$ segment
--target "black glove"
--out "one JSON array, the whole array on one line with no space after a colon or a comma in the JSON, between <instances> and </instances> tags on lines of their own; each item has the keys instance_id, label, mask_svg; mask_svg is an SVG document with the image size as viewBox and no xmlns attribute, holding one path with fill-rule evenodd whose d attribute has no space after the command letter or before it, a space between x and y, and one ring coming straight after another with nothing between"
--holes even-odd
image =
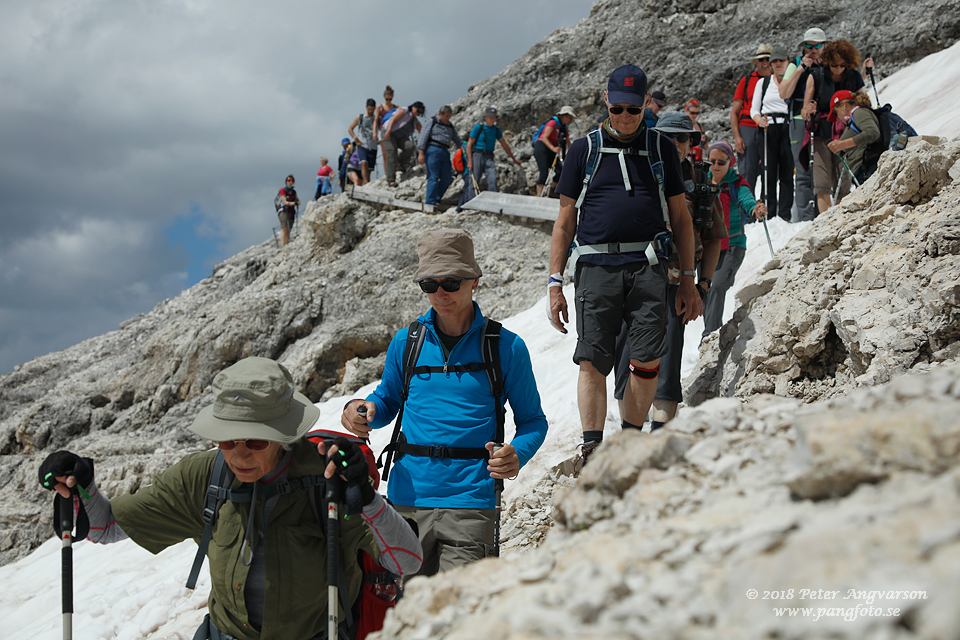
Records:
<instances>
[{"instance_id":1,"label":"black glove","mask_svg":"<svg viewBox=\"0 0 960 640\"><path fill-rule=\"evenodd\" d=\"M347 480L348 491L351 486L359 486L363 507L369 504L375 499L375 492L369 480L369 467L363 451L357 443L344 437L340 436L331 440L326 441L328 452L331 444L335 444L339 450L332 456L327 456L330 460L334 461L339 474Z\"/></svg>"},{"instance_id":2,"label":"black glove","mask_svg":"<svg viewBox=\"0 0 960 640\"><path fill-rule=\"evenodd\" d=\"M70 451L58 451L49 455L39 467L38 478L41 486L50 490L54 489L57 482L54 478L62 476L74 476L77 481L77 485L85 490L92 483L94 476L94 461L90 458L82 458Z\"/></svg>"}]
</instances>

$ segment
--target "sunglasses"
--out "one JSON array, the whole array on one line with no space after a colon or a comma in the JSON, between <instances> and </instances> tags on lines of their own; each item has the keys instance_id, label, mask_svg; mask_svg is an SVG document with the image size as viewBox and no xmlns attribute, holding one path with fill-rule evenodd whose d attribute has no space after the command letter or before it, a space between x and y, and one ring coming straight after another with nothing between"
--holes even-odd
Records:
<instances>
[{"instance_id":1,"label":"sunglasses","mask_svg":"<svg viewBox=\"0 0 960 640\"><path fill-rule=\"evenodd\" d=\"M247 449L254 451L260 451L266 449L271 444L270 441L257 439L249 439L245 440L234 440L217 442L218 447L222 450L228 451L234 449L238 443L244 443Z\"/></svg>"},{"instance_id":2,"label":"sunglasses","mask_svg":"<svg viewBox=\"0 0 960 640\"><path fill-rule=\"evenodd\" d=\"M675 140L680 143L685 143L689 141L691 137L689 133L674 133L669 135Z\"/></svg>"},{"instance_id":3,"label":"sunglasses","mask_svg":"<svg viewBox=\"0 0 960 640\"><path fill-rule=\"evenodd\" d=\"M714 159L710 159L709 161L711 165L725 166L728 164L729 160Z\"/></svg>"},{"instance_id":4,"label":"sunglasses","mask_svg":"<svg viewBox=\"0 0 960 640\"><path fill-rule=\"evenodd\" d=\"M426 281L422 281L418 283L422 291L429 294L436 293L440 287L447 292L456 292L460 290L463 279L449 279L438 282L434 281L430 282Z\"/></svg>"},{"instance_id":5,"label":"sunglasses","mask_svg":"<svg viewBox=\"0 0 960 640\"><path fill-rule=\"evenodd\" d=\"M692 116L699 115L700 113L700 111L698 110L696 111L688 111L688 114Z\"/></svg>"},{"instance_id":6,"label":"sunglasses","mask_svg":"<svg viewBox=\"0 0 960 640\"><path fill-rule=\"evenodd\" d=\"M627 107L619 106L611 106L607 108L610 114L616 115L620 115L626 110L628 114L633 115L638 115L643 112L643 108L634 106Z\"/></svg>"},{"instance_id":7,"label":"sunglasses","mask_svg":"<svg viewBox=\"0 0 960 640\"><path fill-rule=\"evenodd\" d=\"M820 50L823 46L823 43L813 44L805 43L805 48L809 50L814 49Z\"/></svg>"}]
</instances>

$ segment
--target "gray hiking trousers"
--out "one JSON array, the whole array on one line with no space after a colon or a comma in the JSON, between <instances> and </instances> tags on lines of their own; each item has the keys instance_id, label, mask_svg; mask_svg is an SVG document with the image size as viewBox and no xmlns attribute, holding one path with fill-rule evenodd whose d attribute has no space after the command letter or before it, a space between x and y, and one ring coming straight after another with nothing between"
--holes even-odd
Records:
<instances>
[{"instance_id":1,"label":"gray hiking trousers","mask_svg":"<svg viewBox=\"0 0 960 640\"><path fill-rule=\"evenodd\" d=\"M812 172L807 170L807 166L801 164L799 156L805 133L805 120L790 118L789 123L790 142L795 168L794 205L792 209L791 221L795 222L802 221L812 221L817 215L818 211L813 191L813 177Z\"/></svg>"}]
</instances>

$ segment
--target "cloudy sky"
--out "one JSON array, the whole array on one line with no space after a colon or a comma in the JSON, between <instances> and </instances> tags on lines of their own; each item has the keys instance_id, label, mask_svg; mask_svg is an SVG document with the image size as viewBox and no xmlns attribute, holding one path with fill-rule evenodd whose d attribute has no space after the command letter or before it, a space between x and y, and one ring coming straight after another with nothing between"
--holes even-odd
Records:
<instances>
[{"instance_id":1,"label":"cloudy sky","mask_svg":"<svg viewBox=\"0 0 960 640\"><path fill-rule=\"evenodd\" d=\"M320 155L335 159L347 127L369 96L380 100L385 84L391 84L401 105L422 99L430 112L463 96L471 83L494 75L559 26L572 26L590 12L591 0L365 2L213 0L0 0L0 363L0 373L9 372L17 364L116 328L119 323L209 276L213 264L269 237L276 222L271 200L288 172L296 175L302 201L311 198Z\"/></svg>"}]
</instances>

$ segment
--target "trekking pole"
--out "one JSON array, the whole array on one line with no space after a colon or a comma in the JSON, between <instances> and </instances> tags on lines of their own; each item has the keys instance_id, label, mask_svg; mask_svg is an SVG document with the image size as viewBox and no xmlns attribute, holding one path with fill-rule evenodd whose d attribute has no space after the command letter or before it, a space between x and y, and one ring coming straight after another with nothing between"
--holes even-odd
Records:
<instances>
[{"instance_id":1,"label":"trekking pole","mask_svg":"<svg viewBox=\"0 0 960 640\"><path fill-rule=\"evenodd\" d=\"M767 137L768 127L764 127L764 148L763 171L763 188L762 199L767 209L767 215L762 218L762 222L766 236L769 251L772 259L774 258L774 251L767 224L767 218L769 214L768 193L768 179L769 175L768 164L768 158Z\"/></svg>"},{"instance_id":2,"label":"trekking pole","mask_svg":"<svg viewBox=\"0 0 960 640\"><path fill-rule=\"evenodd\" d=\"M338 503L341 492L340 477L336 471L333 476L326 480L326 495L328 520L327 529L327 572L328 594L328 612L327 639L332 640L339 638L338 632L339 626L338 610L339 602L339 528ZM334 442L327 441L328 460L330 459L329 448Z\"/></svg>"},{"instance_id":3,"label":"trekking pole","mask_svg":"<svg viewBox=\"0 0 960 640\"><path fill-rule=\"evenodd\" d=\"M873 67L868 67L867 70L868 76L869 76L875 92L875 96L877 101L877 107L880 108L880 101L876 85L874 76ZM872 58L872 54L867 53L867 58Z\"/></svg>"},{"instance_id":4,"label":"trekking pole","mask_svg":"<svg viewBox=\"0 0 960 640\"><path fill-rule=\"evenodd\" d=\"M858 189L861 185L850 168L845 158L845 152L841 152L839 155L844 167L849 174L852 182ZM842 175L841 180L842 182Z\"/></svg>"},{"instance_id":5,"label":"trekking pole","mask_svg":"<svg viewBox=\"0 0 960 640\"><path fill-rule=\"evenodd\" d=\"M557 153L552 163L548 172L546 182L542 191L540 197L549 197L552 181L553 176L555 171L555 167L559 156Z\"/></svg>"},{"instance_id":6,"label":"trekking pole","mask_svg":"<svg viewBox=\"0 0 960 640\"><path fill-rule=\"evenodd\" d=\"M62 589L62 612L63 640L72 640L73 587L72 535L74 525L73 514L73 494L70 499L59 499L59 516L62 541L62 569L61 573Z\"/></svg>"},{"instance_id":7,"label":"trekking pole","mask_svg":"<svg viewBox=\"0 0 960 640\"><path fill-rule=\"evenodd\" d=\"M500 557L500 537L501 519L502 493L504 486L502 479L495 479L495 491L496 499L495 514L494 537L494 557ZM493 447L493 453L499 450L503 447L503 443L495 443Z\"/></svg>"}]
</instances>

